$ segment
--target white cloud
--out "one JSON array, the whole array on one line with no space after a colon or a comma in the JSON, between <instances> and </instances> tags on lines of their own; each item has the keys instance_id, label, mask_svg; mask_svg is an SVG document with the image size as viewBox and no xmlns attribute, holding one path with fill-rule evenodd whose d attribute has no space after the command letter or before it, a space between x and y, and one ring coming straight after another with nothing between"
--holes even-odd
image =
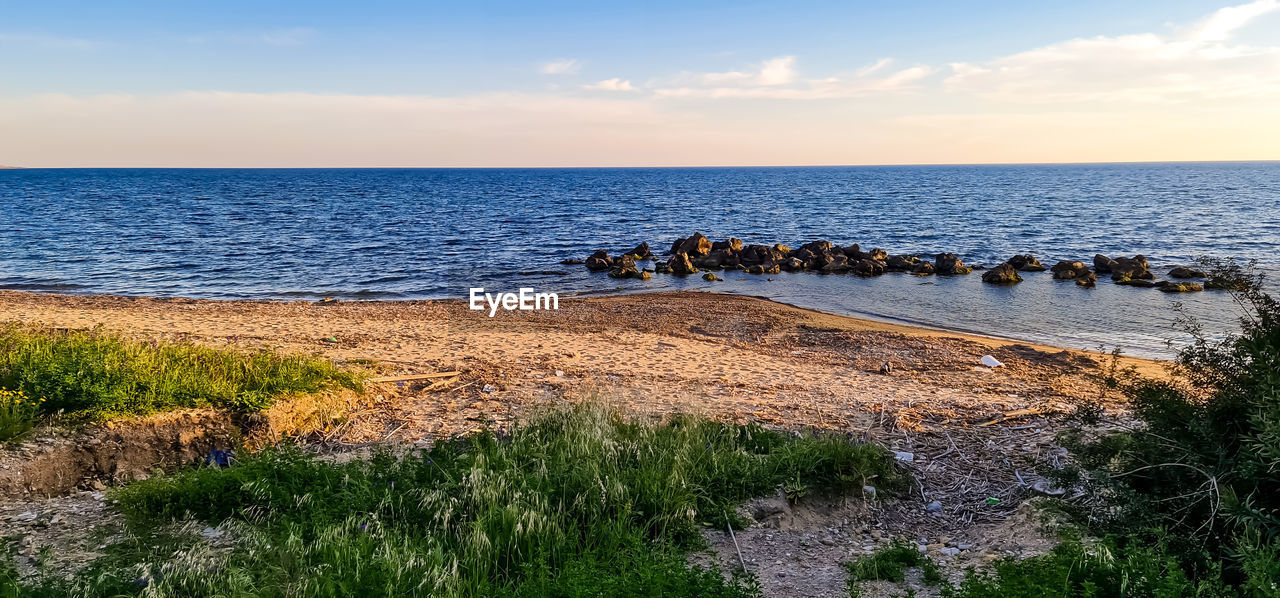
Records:
<instances>
[{"instance_id":1,"label":"white cloud","mask_svg":"<svg viewBox=\"0 0 1280 598\"><path fill-rule=\"evenodd\" d=\"M1192 40L1202 42L1223 41L1229 38L1231 34L1257 18L1266 14L1280 9L1280 1L1274 0L1258 0L1251 3L1242 5L1222 8L1196 25L1188 37Z\"/></svg>"},{"instance_id":2,"label":"white cloud","mask_svg":"<svg viewBox=\"0 0 1280 598\"><path fill-rule=\"evenodd\" d=\"M625 80L618 78L611 78L592 84L584 85L584 89L604 91L620 91L629 92L638 90L629 80Z\"/></svg>"},{"instance_id":3,"label":"white cloud","mask_svg":"<svg viewBox=\"0 0 1280 598\"><path fill-rule=\"evenodd\" d=\"M542 74L551 75L566 75L575 74L579 72L582 66L581 60L573 59L561 59L540 64L539 70Z\"/></svg>"},{"instance_id":4,"label":"white cloud","mask_svg":"<svg viewBox=\"0 0 1280 598\"><path fill-rule=\"evenodd\" d=\"M902 92L917 89L925 78L935 71L928 66L914 66L883 75L892 60L886 58L859 70L851 77L828 77L820 79L802 80L794 68L795 58L790 55L765 61L755 71L710 73L691 75L687 73L673 80L674 85L656 87L654 94L661 98L703 98L726 99L739 98L807 100L853 98L888 92Z\"/></svg>"},{"instance_id":5,"label":"white cloud","mask_svg":"<svg viewBox=\"0 0 1280 598\"><path fill-rule=\"evenodd\" d=\"M997 101L1023 103L1108 102L1175 103L1211 99L1276 97L1280 90L1280 46L1255 47L1228 43L1233 32L1280 7L1276 0L1263 0L1249 4L1221 9L1194 26L1186 36L1168 36L1146 33L1073 39L1010 55L983 63L954 63L945 87L952 92L974 93Z\"/></svg>"}]
</instances>

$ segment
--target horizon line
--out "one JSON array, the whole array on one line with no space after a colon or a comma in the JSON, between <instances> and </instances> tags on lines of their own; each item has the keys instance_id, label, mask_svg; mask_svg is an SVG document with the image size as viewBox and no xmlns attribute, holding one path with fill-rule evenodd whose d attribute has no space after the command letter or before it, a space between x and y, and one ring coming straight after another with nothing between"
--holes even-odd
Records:
<instances>
[{"instance_id":1,"label":"horizon line","mask_svg":"<svg viewBox=\"0 0 1280 598\"><path fill-rule=\"evenodd\" d=\"M351 170L544 170L663 169L724 169L747 168L844 168L889 167L964 166L1051 166L1094 165L1183 164L1274 163L1280 163L1280 158L1261 159L1183 160L1134 160L1043 162L903 162L844 164L753 164L733 165L717 164L695 165L598 165L494 166L18 166L0 165L0 170L101 170L105 169L124 170Z\"/></svg>"}]
</instances>

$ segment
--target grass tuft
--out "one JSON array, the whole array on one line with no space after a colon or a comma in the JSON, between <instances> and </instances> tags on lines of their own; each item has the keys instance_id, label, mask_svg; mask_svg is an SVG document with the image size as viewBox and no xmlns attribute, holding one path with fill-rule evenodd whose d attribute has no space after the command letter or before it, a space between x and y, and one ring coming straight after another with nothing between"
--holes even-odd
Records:
<instances>
[{"instance_id":1,"label":"grass tuft","mask_svg":"<svg viewBox=\"0 0 1280 598\"><path fill-rule=\"evenodd\" d=\"M164 528L167 522L189 518L238 529L238 549L211 562L200 550L163 544L124 563L106 557L68 582L46 577L26 590L87 596L137 595L143 583L148 596L558 596L758 596L754 580L690 566L687 551L703 546L699 527L731 518L736 504L798 480L811 488L845 491L871 483L891 489L900 480L885 449L843 436L813 435L791 436L753 426L733 426L696 418L679 418L667 425L629 421L607 407L590 404L548 414L524 427L479 433L398 458L383 453L367 461L330 463L287 447L259 452L228 468L202 467L129 485L114 495L134 531Z\"/></svg>"},{"instance_id":2,"label":"grass tuft","mask_svg":"<svg viewBox=\"0 0 1280 598\"><path fill-rule=\"evenodd\" d=\"M283 355L268 351L251 352L205 347L189 343L129 340L103 331L69 331L13 326L0 328L0 387L18 391L40 402L36 415L62 413L87 419L151 413L178 408L209 407L254 411L264 409L283 396L316 392L334 386L359 389L360 375L340 369L327 359L298 355Z\"/></svg>"}]
</instances>

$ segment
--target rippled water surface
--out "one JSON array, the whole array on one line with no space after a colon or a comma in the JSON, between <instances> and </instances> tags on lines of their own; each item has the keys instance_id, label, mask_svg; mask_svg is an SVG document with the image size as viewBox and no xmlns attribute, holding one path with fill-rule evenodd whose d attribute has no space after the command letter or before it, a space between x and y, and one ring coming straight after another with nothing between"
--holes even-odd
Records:
<instances>
[{"instance_id":1,"label":"rippled water surface","mask_svg":"<svg viewBox=\"0 0 1280 598\"><path fill-rule=\"evenodd\" d=\"M1280 163L1200 163L1192 164L675 169L139 170L0 170L0 288L63 292L237 298L463 298L473 285L508 291L523 285L562 293L615 290L619 282L557 262L602 248L620 252L645 239L658 249L695 230L717 239L733 235L750 242L794 244L815 239L882 247L893 253L955 251L970 263L993 265L1016 253L1032 252L1044 261L1091 258L1092 254L1145 254L1160 271L1205 254L1258 260L1266 272L1280 266ZM1171 296L1152 290L1116 287L1106 280L1090 292L1034 274L1015 288L983 285L977 276L950 278L891 275L873 279L796 273L762 277L730 273L724 283L659 276L648 282L624 281L624 289L708 289L764 296L822 310L1089 348L1118 346L1139 355L1168 356L1165 340L1180 338L1171 325L1175 300L1218 332L1230 328L1235 313L1229 298L1219 293ZM518 276L527 271L565 271L565 275Z\"/></svg>"}]
</instances>

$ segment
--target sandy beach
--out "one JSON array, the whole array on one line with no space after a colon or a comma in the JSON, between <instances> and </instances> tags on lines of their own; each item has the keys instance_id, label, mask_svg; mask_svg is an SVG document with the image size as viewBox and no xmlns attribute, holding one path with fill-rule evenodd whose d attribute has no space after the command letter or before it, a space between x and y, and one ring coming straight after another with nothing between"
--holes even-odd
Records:
<instances>
[{"instance_id":1,"label":"sandy beach","mask_svg":"<svg viewBox=\"0 0 1280 598\"><path fill-rule=\"evenodd\" d=\"M890 422L903 429L973 425L1015 410L1070 412L1079 401L1098 399L1101 391L1091 378L1110 356L832 315L755 298L705 293L662 293L563 298L557 311L500 311L493 318L458 301L352 302L328 303L200 300L58 295L0 292L0 320L64 328L102 328L135 336L183 337L204 343L319 353L341 362L376 363L381 376L458 370L462 374L449 384L403 383L381 387L374 405L354 413L344 438L352 442L379 438L415 441L468 431L485 421L502 423L534 404L598 394L636 413L696 412L720 419L793 428L807 427L862 431ZM1124 359L1146 373L1160 373L1159 362ZM981 368L981 357L990 354L1006 365L998 369Z\"/></svg>"},{"instance_id":2,"label":"sandy beach","mask_svg":"<svg viewBox=\"0 0 1280 598\"><path fill-rule=\"evenodd\" d=\"M740 530L735 542L723 533L707 532L713 556L723 567L732 567L738 547L759 559L754 567L769 596L826 595L843 584L844 543L871 542L882 537L946 538L977 547L955 561L961 566L1000 556L1038 554L1054 544L1020 505L1035 494L1036 468L1066 456L1054 438L1068 414L1085 401L1113 401L1094 379L1110 362L1111 356L831 315L751 297L690 292L561 298L558 311L500 311L492 318L458 300L383 302L222 301L0 292L0 321L73 329L99 328L137 338L182 339L204 344L313 353L387 377L458 371L455 377L368 384L365 393L287 401L248 421L253 434L302 434L311 450L355 457L379 448L421 446L486 426L506 426L539 409L585 400L605 400L640 418L686 413L798 432L814 426L862 437L894 449L916 484L901 499L874 505L842 496L794 506L775 497L746 507L771 512L769 525ZM4 454L0 490L11 497L6 512L49 512L86 525L53 527L40 538L74 561L96 554L90 524L115 520L97 490L189 462L235 437L247 422L205 410L118 421L78 437L35 441ZM1165 363L1124 358L1121 365L1159 376ZM992 355L1005 365L994 369L980 366L982 356ZM792 574L801 560L809 575L798 579ZM816 535L835 537L838 543L815 543Z\"/></svg>"}]
</instances>

